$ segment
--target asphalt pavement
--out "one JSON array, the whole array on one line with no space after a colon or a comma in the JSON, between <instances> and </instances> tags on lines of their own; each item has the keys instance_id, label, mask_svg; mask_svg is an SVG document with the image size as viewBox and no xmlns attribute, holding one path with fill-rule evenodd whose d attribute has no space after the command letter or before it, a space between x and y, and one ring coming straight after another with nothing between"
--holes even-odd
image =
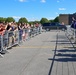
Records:
<instances>
[{"instance_id":1,"label":"asphalt pavement","mask_svg":"<svg viewBox=\"0 0 76 75\"><path fill-rule=\"evenodd\" d=\"M13 47L14 48L8 50L8 53L5 54L3 58L1 56L0 61L0 75L76 75L76 51L74 47L73 49L73 47L69 40L66 36L64 31L59 31L55 30L55 31L46 32L42 32L42 33L34 37L29 40L25 41L21 44L19 46Z\"/></svg>"}]
</instances>

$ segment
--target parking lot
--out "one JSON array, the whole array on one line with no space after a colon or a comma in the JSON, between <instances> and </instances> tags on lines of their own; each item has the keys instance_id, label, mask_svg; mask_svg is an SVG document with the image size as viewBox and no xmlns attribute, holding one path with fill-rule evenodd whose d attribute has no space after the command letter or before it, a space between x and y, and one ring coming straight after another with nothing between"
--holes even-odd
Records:
<instances>
[{"instance_id":1,"label":"parking lot","mask_svg":"<svg viewBox=\"0 0 76 75\"><path fill-rule=\"evenodd\" d=\"M24 42L18 46L14 47L11 49L7 50L7 52L4 56L3 59L1 56L0 61L0 75L76 75L76 55L75 44L72 44L69 39L65 34L66 32L58 30L53 30L49 32L44 32L31 39Z\"/></svg>"}]
</instances>

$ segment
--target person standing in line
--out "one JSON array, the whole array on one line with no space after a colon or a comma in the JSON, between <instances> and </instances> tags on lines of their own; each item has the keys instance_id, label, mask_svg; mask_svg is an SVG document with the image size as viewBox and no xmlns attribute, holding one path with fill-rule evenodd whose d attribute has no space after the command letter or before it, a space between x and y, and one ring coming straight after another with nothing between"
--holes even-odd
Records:
<instances>
[{"instance_id":1,"label":"person standing in line","mask_svg":"<svg viewBox=\"0 0 76 75\"><path fill-rule=\"evenodd\" d=\"M72 17L72 19L71 28L72 28L76 29L76 21L74 17Z\"/></svg>"},{"instance_id":2,"label":"person standing in line","mask_svg":"<svg viewBox=\"0 0 76 75\"><path fill-rule=\"evenodd\" d=\"M71 38L74 39L74 42L76 43L76 21L74 17L72 17L71 29L73 33L73 36ZM74 37L73 37L74 36Z\"/></svg>"}]
</instances>

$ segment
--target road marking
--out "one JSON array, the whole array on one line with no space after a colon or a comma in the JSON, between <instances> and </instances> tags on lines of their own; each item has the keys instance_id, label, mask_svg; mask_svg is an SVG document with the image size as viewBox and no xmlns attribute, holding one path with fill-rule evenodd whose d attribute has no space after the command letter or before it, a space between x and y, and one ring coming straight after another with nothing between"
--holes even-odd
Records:
<instances>
[{"instance_id":1,"label":"road marking","mask_svg":"<svg viewBox=\"0 0 76 75\"><path fill-rule=\"evenodd\" d=\"M15 47L18 48L54 48L54 46L22 46L20 47Z\"/></svg>"},{"instance_id":2,"label":"road marking","mask_svg":"<svg viewBox=\"0 0 76 75\"><path fill-rule=\"evenodd\" d=\"M55 46L20 46L18 47L14 47L17 48L53 48L54 50ZM59 48L63 48L65 46L58 46Z\"/></svg>"}]
</instances>

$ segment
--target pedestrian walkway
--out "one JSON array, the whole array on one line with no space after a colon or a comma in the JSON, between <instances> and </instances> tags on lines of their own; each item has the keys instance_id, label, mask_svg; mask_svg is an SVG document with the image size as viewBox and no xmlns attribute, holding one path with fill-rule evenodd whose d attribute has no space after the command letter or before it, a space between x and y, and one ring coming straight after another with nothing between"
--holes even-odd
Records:
<instances>
[{"instance_id":1,"label":"pedestrian walkway","mask_svg":"<svg viewBox=\"0 0 76 75\"><path fill-rule=\"evenodd\" d=\"M69 41L67 37L65 36L65 32L61 31L52 31L48 32L44 32L41 34L24 42L20 45L12 48L13 49L9 49L7 54L5 54L3 58L0 58L0 75L76 75L76 64L75 66L76 61L75 56L76 58L76 52L72 45Z\"/></svg>"}]
</instances>

